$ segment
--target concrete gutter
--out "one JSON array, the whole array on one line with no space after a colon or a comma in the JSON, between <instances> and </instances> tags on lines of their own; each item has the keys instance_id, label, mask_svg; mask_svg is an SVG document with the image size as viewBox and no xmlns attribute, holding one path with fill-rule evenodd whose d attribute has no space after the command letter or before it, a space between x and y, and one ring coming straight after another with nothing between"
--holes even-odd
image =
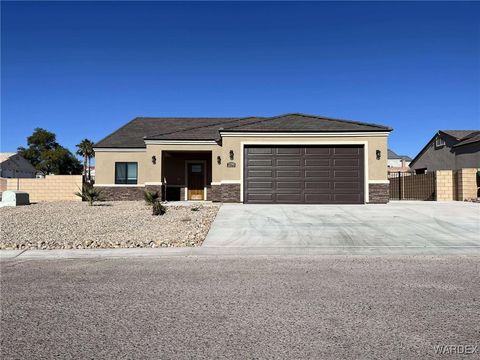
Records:
<instances>
[{"instance_id":1,"label":"concrete gutter","mask_svg":"<svg viewBox=\"0 0 480 360\"><path fill-rule=\"evenodd\" d=\"M311 256L334 255L445 255L480 256L480 246L432 246L428 247L408 246L321 246L319 247L277 247L273 248L263 247L204 247L164 248L144 248L90 249L26 250L0 250L0 261L6 261L16 259L35 259L39 260L58 259L104 258L155 257L198 256Z\"/></svg>"}]
</instances>

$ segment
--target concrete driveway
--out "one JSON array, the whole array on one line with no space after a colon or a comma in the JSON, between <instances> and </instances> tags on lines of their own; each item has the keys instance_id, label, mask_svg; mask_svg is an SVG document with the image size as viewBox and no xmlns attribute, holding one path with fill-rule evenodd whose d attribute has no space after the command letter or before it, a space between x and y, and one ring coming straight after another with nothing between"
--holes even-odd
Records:
<instances>
[{"instance_id":1,"label":"concrete driveway","mask_svg":"<svg viewBox=\"0 0 480 360\"><path fill-rule=\"evenodd\" d=\"M381 247L472 247L476 251L480 250L480 204L461 202L392 202L384 205L260 205L226 204L222 206L212 226L203 246L208 247Z\"/></svg>"}]
</instances>

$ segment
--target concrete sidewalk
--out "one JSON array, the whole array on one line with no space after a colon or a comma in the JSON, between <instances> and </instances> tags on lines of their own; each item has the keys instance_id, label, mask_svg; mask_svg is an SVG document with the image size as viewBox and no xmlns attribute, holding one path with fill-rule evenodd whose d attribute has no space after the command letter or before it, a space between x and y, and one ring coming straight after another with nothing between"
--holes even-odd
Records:
<instances>
[{"instance_id":1,"label":"concrete sidewalk","mask_svg":"<svg viewBox=\"0 0 480 360\"><path fill-rule=\"evenodd\" d=\"M57 250L0 250L0 261L7 261L15 259L25 260L30 259L60 259L105 258L136 258L175 257L202 256L308 256L341 255L437 255L480 256L480 246L430 246L424 247L412 246L325 246L323 247L276 247L272 248L264 247L209 247L187 248L174 248L110 249L79 249Z\"/></svg>"}]
</instances>

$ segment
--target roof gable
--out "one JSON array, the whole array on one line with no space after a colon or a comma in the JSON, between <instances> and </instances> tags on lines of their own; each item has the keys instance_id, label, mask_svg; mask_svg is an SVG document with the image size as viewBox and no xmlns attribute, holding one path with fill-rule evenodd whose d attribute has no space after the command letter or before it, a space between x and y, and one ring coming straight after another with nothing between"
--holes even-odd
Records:
<instances>
[{"instance_id":1,"label":"roof gable","mask_svg":"<svg viewBox=\"0 0 480 360\"><path fill-rule=\"evenodd\" d=\"M475 142L480 141L480 130L439 130L427 143L419 152L414 158L409 165L412 167L428 148L434 142L437 137L442 135L446 135L453 139L454 139L453 146L452 144L448 145L453 148Z\"/></svg>"}]
</instances>

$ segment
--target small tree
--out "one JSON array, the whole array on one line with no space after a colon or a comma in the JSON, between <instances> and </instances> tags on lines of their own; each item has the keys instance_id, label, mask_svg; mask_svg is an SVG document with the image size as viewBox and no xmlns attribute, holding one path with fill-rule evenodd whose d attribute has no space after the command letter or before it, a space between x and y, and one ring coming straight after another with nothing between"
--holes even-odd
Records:
<instances>
[{"instance_id":1,"label":"small tree","mask_svg":"<svg viewBox=\"0 0 480 360\"><path fill-rule=\"evenodd\" d=\"M82 188L80 192L75 193L75 195L80 197L83 201L87 201L89 204L89 206L92 206L95 201L101 201L102 199L101 191L89 184L85 183Z\"/></svg>"}]
</instances>

